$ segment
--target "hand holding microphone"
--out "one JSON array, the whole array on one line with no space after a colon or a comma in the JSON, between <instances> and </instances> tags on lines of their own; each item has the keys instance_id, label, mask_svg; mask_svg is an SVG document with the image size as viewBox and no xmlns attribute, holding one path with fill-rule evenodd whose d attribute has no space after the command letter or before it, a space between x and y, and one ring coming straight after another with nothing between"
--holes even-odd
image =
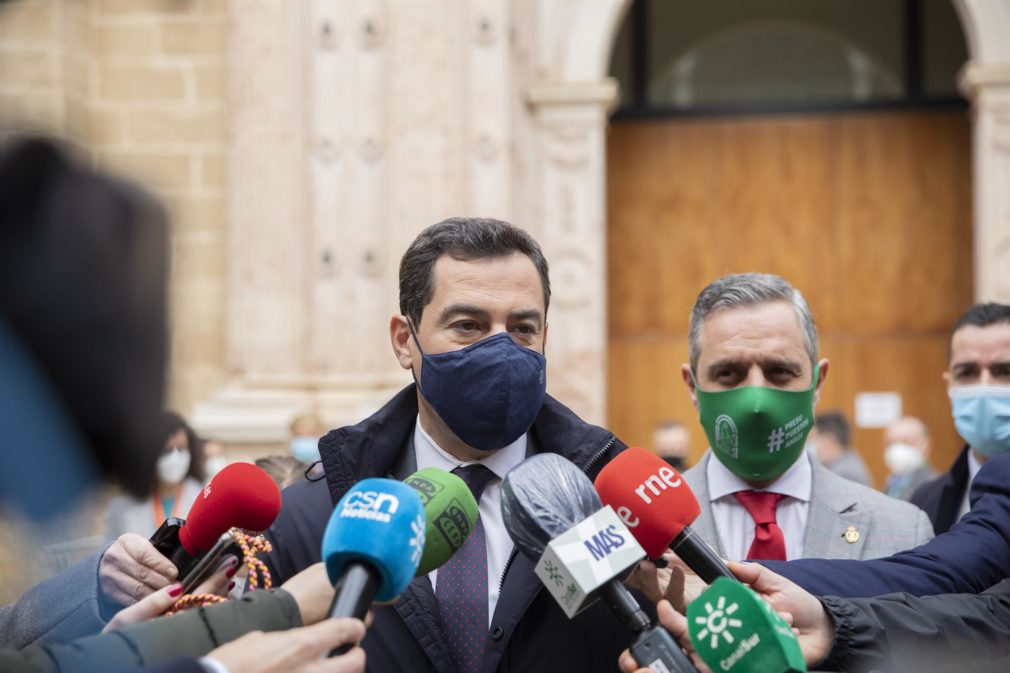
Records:
<instances>
[{"instance_id":1,"label":"hand holding microphone","mask_svg":"<svg viewBox=\"0 0 1010 673\"><path fill-rule=\"evenodd\" d=\"M222 534L234 527L257 532L265 531L277 517L281 506L280 492L272 478L264 471L249 463L233 463L226 466L211 479L194 502L185 520L169 517L150 539L151 544L178 569L178 579L183 581L206 553L211 550Z\"/></svg>"},{"instance_id":2,"label":"hand holding microphone","mask_svg":"<svg viewBox=\"0 0 1010 673\"><path fill-rule=\"evenodd\" d=\"M404 591L414 576L425 547L425 512L419 496L413 488L395 480L380 478L369 478L358 482L338 501L324 532L322 544L322 556L335 593L329 612L329 618L353 617L363 619L373 601L391 601ZM347 648L338 648L330 654L342 654Z\"/></svg>"}]
</instances>

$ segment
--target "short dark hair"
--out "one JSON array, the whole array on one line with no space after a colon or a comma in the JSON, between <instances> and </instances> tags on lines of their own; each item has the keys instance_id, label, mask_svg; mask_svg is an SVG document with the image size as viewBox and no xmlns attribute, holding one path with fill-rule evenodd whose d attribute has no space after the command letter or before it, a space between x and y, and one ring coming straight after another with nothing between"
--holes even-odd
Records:
<instances>
[{"instance_id":1,"label":"short dark hair","mask_svg":"<svg viewBox=\"0 0 1010 673\"><path fill-rule=\"evenodd\" d=\"M952 345L953 335L959 330L967 326L987 327L998 324L1010 324L1010 305L991 302L975 304L959 317L952 329L948 341L948 361L952 354Z\"/></svg>"},{"instance_id":2,"label":"short dark hair","mask_svg":"<svg viewBox=\"0 0 1010 673\"><path fill-rule=\"evenodd\" d=\"M820 434L827 434L832 435L841 446L848 449L850 445L851 433L851 429L848 421L844 414L840 411L835 410L826 412L817 416L815 422L815 427Z\"/></svg>"},{"instance_id":3,"label":"short dark hair","mask_svg":"<svg viewBox=\"0 0 1010 673\"><path fill-rule=\"evenodd\" d=\"M186 434L191 458L190 465L187 475L201 482L205 480L205 459L204 442L182 416L172 411L166 411L163 415L162 423L161 444L158 448L160 452L167 440L178 431L182 431Z\"/></svg>"},{"instance_id":4,"label":"short dark hair","mask_svg":"<svg viewBox=\"0 0 1010 673\"><path fill-rule=\"evenodd\" d=\"M447 254L456 260L467 261L484 258L506 256L515 252L523 253L533 262L540 276L543 292L545 313L549 304L550 286L547 263L539 245L526 231L510 223L495 219L454 217L447 219L426 228L414 239L401 260L399 274L399 311L410 320L415 327L420 323L423 308L430 302L433 294L433 266L440 257Z\"/></svg>"}]
</instances>

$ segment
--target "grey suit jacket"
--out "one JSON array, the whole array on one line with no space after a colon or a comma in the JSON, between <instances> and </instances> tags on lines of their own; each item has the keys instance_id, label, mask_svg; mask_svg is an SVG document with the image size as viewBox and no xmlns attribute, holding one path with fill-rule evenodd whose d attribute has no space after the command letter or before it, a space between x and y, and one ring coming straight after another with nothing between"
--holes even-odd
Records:
<instances>
[{"instance_id":1,"label":"grey suit jacket","mask_svg":"<svg viewBox=\"0 0 1010 673\"><path fill-rule=\"evenodd\" d=\"M814 460L812 464L812 487L803 552L803 558L864 559L884 557L928 542L933 536L932 527L926 513L909 503L894 499L872 489L835 475ZM683 476L701 504L701 514L690 527L724 557L712 511L707 480L707 467L712 455L709 450L698 464L685 472ZM859 535L853 535L850 528Z\"/></svg>"},{"instance_id":2,"label":"grey suit jacket","mask_svg":"<svg viewBox=\"0 0 1010 673\"><path fill-rule=\"evenodd\" d=\"M98 591L98 565L104 549L93 554L55 576L29 589L16 603L0 607L0 649L21 649L33 644L65 643L78 638L100 632L107 622L101 615Z\"/></svg>"}]
</instances>

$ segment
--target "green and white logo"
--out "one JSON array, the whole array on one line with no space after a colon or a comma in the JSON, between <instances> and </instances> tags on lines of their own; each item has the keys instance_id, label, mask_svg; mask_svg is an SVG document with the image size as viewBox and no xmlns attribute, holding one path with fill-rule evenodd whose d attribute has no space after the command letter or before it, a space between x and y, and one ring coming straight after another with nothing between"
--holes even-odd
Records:
<instances>
[{"instance_id":1,"label":"green and white logo","mask_svg":"<svg viewBox=\"0 0 1010 673\"><path fill-rule=\"evenodd\" d=\"M715 439L716 449L730 455L734 458L738 458L739 448L738 433L736 425L732 418L726 414L722 414L717 417L715 421Z\"/></svg>"},{"instance_id":2,"label":"green and white logo","mask_svg":"<svg viewBox=\"0 0 1010 673\"><path fill-rule=\"evenodd\" d=\"M698 638L702 641L709 639L711 648L717 649L720 637L727 643L731 644L735 642L739 634L735 636L733 632L743 627L743 622L731 616L739 610L739 604L735 602L726 607L727 600L725 596L719 596L714 607L710 602L706 601L703 605L707 615L695 617L695 623L703 627L697 634Z\"/></svg>"}]
</instances>

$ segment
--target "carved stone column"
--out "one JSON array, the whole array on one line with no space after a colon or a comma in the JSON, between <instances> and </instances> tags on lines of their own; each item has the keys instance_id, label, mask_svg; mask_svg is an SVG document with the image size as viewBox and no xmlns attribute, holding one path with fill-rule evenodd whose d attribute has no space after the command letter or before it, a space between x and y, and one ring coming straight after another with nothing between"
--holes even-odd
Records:
<instances>
[{"instance_id":1,"label":"carved stone column","mask_svg":"<svg viewBox=\"0 0 1010 673\"><path fill-rule=\"evenodd\" d=\"M995 65L968 64L962 75L962 86L973 101L974 124L973 135L973 172L975 244L975 295L977 301L996 301L1010 304L1010 63Z\"/></svg>"},{"instance_id":2,"label":"carved stone column","mask_svg":"<svg viewBox=\"0 0 1010 673\"><path fill-rule=\"evenodd\" d=\"M973 141L973 172L975 301L996 301L1010 303L1010 39L1010 3L985 0L954 0L967 40L971 59L961 73L961 89L972 100L974 118Z\"/></svg>"},{"instance_id":3,"label":"carved stone column","mask_svg":"<svg viewBox=\"0 0 1010 673\"><path fill-rule=\"evenodd\" d=\"M608 113L616 101L617 84L609 79L588 84L568 83L531 85L525 93L533 116L534 147L538 158L534 179L540 188L535 192L539 207L539 239L545 250L551 269L553 302L549 312L548 353L550 392L588 421L603 424L606 418L607 330L606 314L607 272L606 262L605 135Z\"/></svg>"}]
</instances>

